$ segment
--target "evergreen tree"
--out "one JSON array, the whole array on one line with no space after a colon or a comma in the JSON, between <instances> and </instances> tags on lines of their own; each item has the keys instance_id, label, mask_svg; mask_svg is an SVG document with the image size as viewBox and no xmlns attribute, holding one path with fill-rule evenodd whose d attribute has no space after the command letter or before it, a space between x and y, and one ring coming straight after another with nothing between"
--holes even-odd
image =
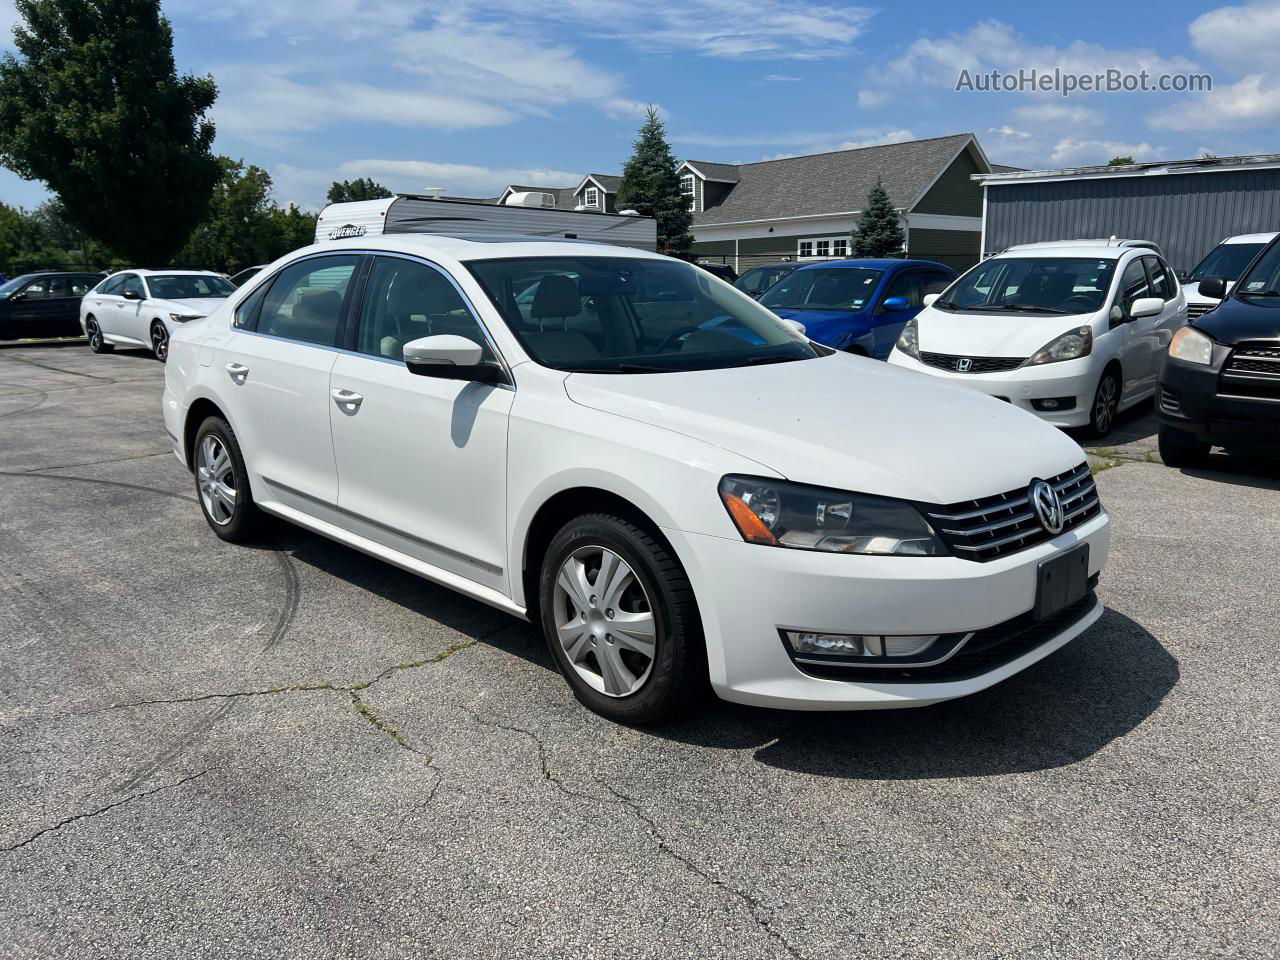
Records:
<instances>
[{"instance_id":1,"label":"evergreen tree","mask_svg":"<svg viewBox=\"0 0 1280 960\"><path fill-rule=\"evenodd\" d=\"M218 95L212 78L177 74L173 58L171 25L161 14L158 0L15 0L20 21L13 31L18 57L7 53L0 64L0 162L24 178L43 180L62 202L66 217L92 237L140 265L163 266L181 246L207 210L211 191L221 172L210 150L215 128L204 116Z\"/></svg>"},{"instance_id":2,"label":"evergreen tree","mask_svg":"<svg viewBox=\"0 0 1280 960\"><path fill-rule=\"evenodd\" d=\"M876 185L871 188L857 226L851 236L852 253L860 257L883 257L898 253L902 250L906 239L898 214L878 177Z\"/></svg>"},{"instance_id":3,"label":"evergreen tree","mask_svg":"<svg viewBox=\"0 0 1280 960\"><path fill-rule=\"evenodd\" d=\"M1108 162L1108 166L1132 165L1135 161L1133 156L1115 156Z\"/></svg>"},{"instance_id":4,"label":"evergreen tree","mask_svg":"<svg viewBox=\"0 0 1280 960\"><path fill-rule=\"evenodd\" d=\"M624 167L622 181L617 194L617 209L633 209L642 215L655 217L657 224L658 251L668 254L686 255L694 242L689 232L692 219L687 197L681 193L676 161L666 138L664 125L654 108L650 107L633 147L632 155Z\"/></svg>"},{"instance_id":5,"label":"evergreen tree","mask_svg":"<svg viewBox=\"0 0 1280 960\"><path fill-rule=\"evenodd\" d=\"M393 192L371 178L358 178L353 180L333 181L326 197L329 203L347 202L389 198L394 196Z\"/></svg>"}]
</instances>

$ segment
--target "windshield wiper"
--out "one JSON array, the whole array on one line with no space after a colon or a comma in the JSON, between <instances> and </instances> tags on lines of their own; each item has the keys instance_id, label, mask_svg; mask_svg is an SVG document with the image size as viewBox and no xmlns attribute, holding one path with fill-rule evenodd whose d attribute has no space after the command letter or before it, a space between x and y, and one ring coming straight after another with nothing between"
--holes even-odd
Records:
<instances>
[{"instance_id":1,"label":"windshield wiper","mask_svg":"<svg viewBox=\"0 0 1280 960\"><path fill-rule=\"evenodd\" d=\"M748 358L734 366L746 366L788 362L792 362L803 358L791 356L783 356L772 355L768 356L760 356Z\"/></svg>"},{"instance_id":2,"label":"windshield wiper","mask_svg":"<svg viewBox=\"0 0 1280 960\"><path fill-rule=\"evenodd\" d=\"M1022 312L1041 313L1057 315L1069 315L1069 311L1049 307L1012 304L996 304L970 308L963 308L985 312L989 311Z\"/></svg>"},{"instance_id":3,"label":"windshield wiper","mask_svg":"<svg viewBox=\"0 0 1280 960\"><path fill-rule=\"evenodd\" d=\"M645 373L676 372L679 368L628 363L620 363L606 367L571 368L565 371L571 373L585 373L604 374L627 373Z\"/></svg>"}]
</instances>

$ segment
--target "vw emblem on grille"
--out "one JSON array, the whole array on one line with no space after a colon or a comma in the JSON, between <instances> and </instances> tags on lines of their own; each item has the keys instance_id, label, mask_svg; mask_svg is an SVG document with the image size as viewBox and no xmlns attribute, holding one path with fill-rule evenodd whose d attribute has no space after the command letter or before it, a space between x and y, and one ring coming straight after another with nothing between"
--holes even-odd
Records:
<instances>
[{"instance_id":1,"label":"vw emblem on grille","mask_svg":"<svg viewBox=\"0 0 1280 960\"><path fill-rule=\"evenodd\" d=\"M967 373L972 370L973 362L971 358L959 358L956 365L957 372L963 373Z\"/></svg>"},{"instance_id":2,"label":"vw emblem on grille","mask_svg":"<svg viewBox=\"0 0 1280 960\"><path fill-rule=\"evenodd\" d=\"M1055 535L1061 532L1064 526L1064 519L1060 497L1055 488L1046 481L1037 479L1032 482L1029 489L1029 496L1034 510L1041 524L1048 533Z\"/></svg>"}]
</instances>

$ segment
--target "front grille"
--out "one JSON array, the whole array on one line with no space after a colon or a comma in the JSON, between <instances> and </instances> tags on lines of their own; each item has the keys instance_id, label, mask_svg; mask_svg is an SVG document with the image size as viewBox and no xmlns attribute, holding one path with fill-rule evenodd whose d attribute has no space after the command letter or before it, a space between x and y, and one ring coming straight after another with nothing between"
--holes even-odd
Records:
<instances>
[{"instance_id":1,"label":"front grille","mask_svg":"<svg viewBox=\"0 0 1280 960\"><path fill-rule=\"evenodd\" d=\"M1027 486L989 497L940 506L921 506L923 512L939 535L958 557L979 562L986 562L1049 540L1052 536L1039 521L1030 499L1030 478ZM1065 520L1063 533L1079 526L1101 513L1102 508L1089 467L1086 462L1071 470L1047 480L1059 493Z\"/></svg>"},{"instance_id":2,"label":"front grille","mask_svg":"<svg viewBox=\"0 0 1280 960\"><path fill-rule=\"evenodd\" d=\"M1225 395L1280 400L1280 347L1264 345L1245 344L1238 347L1224 366L1219 385L1219 393Z\"/></svg>"},{"instance_id":3,"label":"front grille","mask_svg":"<svg viewBox=\"0 0 1280 960\"><path fill-rule=\"evenodd\" d=\"M883 668L796 663L800 671L826 679L866 682L897 683L933 683L965 680L986 674L1030 652L1072 628L1092 612L1098 600L1094 592L1099 578L1095 574L1090 580L1090 591L1083 599L1044 620L1036 621L1031 611L991 627L975 632L954 656L932 667Z\"/></svg>"},{"instance_id":4,"label":"front grille","mask_svg":"<svg viewBox=\"0 0 1280 960\"><path fill-rule=\"evenodd\" d=\"M1187 303L1188 320L1193 321L1216 307L1217 303L1210 303L1202 304L1201 303Z\"/></svg>"},{"instance_id":5,"label":"front grille","mask_svg":"<svg viewBox=\"0 0 1280 960\"><path fill-rule=\"evenodd\" d=\"M969 357L936 353L920 352L920 359L922 363L936 368L950 371L976 374L983 373L1003 372L1015 369L1023 364L1027 358L982 357ZM965 370L960 370L961 360L968 360L971 366Z\"/></svg>"}]
</instances>

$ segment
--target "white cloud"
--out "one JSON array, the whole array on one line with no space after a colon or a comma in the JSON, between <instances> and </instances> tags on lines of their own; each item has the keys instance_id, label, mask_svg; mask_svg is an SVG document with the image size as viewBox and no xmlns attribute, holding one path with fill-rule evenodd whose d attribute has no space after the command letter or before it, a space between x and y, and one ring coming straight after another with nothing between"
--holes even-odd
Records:
<instances>
[{"instance_id":1,"label":"white cloud","mask_svg":"<svg viewBox=\"0 0 1280 960\"><path fill-rule=\"evenodd\" d=\"M1055 146L1049 157L1050 162L1057 166L1083 166L1105 164L1115 156L1132 156L1137 163L1156 159L1159 152L1157 148L1145 142L1139 143L1129 143L1112 140L1062 138Z\"/></svg>"},{"instance_id":2,"label":"white cloud","mask_svg":"<svg viewBox=\"0 0 1280 960\"><path fill-rule=\"evenodd\" d=\"M802 78L795 76L780 74L768 74L763 78L762 82L769 83L783 83L800 82Z\"/></svg>"},{"instance_id":3,"label":"white cloud","mask_svg":"<svg viewBox=\"0 0 1280 960\"><path fill-rule=\"evenodd\" d=\"M1106 120L1100 111L1080 106L1071 106L1054 103L1042 103L1015 108L1011 113L1013 120L1021 125L1039 128L1094 127L1101 125Z\"/></svg>"},{"instance_id":4,"label":"white cloud","mask_svg":"<svg viewBox=\"0 0 1280 960\"><path fill-rule=\"evenodd\" d=\"M1000 137L1018 140L1025 140L1033 138L1033 134L1006 125L994 128L989 128L988 133L994 134Z\"/></svg>"},{"instance_id":5,"label":"white cloud","mask_svg":"<svg viewBox=\"0 0 1280 960\"><path fill-rule=\"evenodd\" d=\"M1196 48L1224 65L1248 69L1256 67L1273 68L1276 62L1277 50L1280 46L1280 5L1271 0L1243 5L1222 7L1205 13L1192 22L1189 28L1190 41Z\"/></svg>"},{"instance_id":6,"label":"white cloud","mask_svg":"<svg viewBox=\"0 0 1280 960\"><path fill-rule=\"evenodd\" d=\"M847 131L780 132L775 130L729 135L693 132L671 134L671 142L684 146L697 146L713 148L734 148L754 146L781 146L805 148L805 152L819 152L908 141L915 138L913 133L906 129L859 129Z\"/></svg>"},{"instance_id":7,"label":"white cloud","mask_svg":"<svg viewBox=\"0 0 1280 960\"><path fill-rule=\"evenodd\" d=\"M1212 92L1188 99L1156 112L1149 119L1153 127L1182 131L1249 129L1267 128L1280 119L1280 80L1261 74L1252 74L1235 83L1216 87Z\"/></svg>"}]
</instances>

